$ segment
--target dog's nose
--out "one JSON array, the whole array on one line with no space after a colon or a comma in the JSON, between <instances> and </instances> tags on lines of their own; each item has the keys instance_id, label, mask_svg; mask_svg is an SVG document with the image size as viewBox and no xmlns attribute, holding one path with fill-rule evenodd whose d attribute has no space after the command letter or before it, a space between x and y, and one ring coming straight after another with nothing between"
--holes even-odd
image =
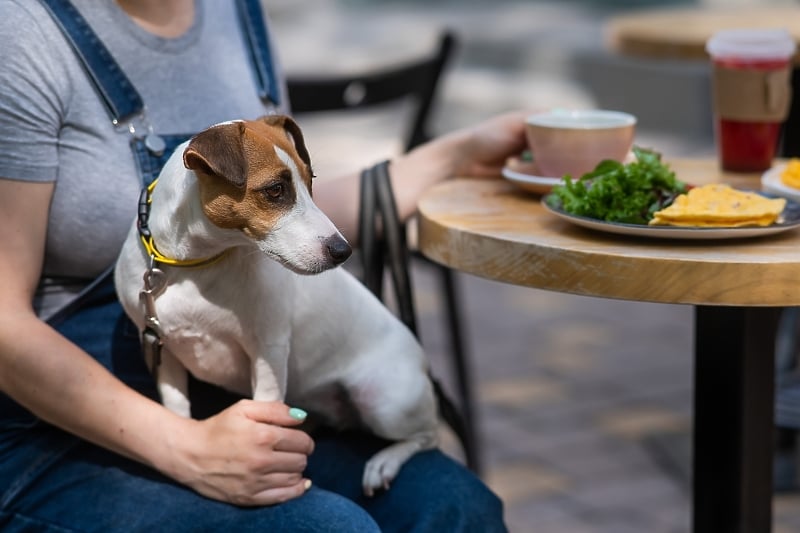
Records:
<instances>
[{"instance_id":1,"label":"dog's nose","mask_svg":"<svg viewBox=\"0 0 800 533\"><path fill-rule=\"evenodd\" d=\"M326 248L330 257L336 265L343 263L348 258L349 258L352 252L352 248L346 240L339 236L335 235L327 239L325 243Z\"/></svg>"}]
</instances>

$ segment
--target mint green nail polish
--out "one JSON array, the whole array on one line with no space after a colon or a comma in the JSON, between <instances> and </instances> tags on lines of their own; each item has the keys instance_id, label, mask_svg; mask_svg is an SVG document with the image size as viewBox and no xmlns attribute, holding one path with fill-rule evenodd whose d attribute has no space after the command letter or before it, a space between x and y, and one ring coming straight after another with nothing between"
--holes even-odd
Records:
<instances>
[{"instance_id":1,"label":"mint green nail polish","mask_svg":"<svg viewBox=\"0 0 800 533\"><path fill-rule=\"evenodd\" d=\"M303 409L297 408L290 408L289 413L290 417L291 417L297 420L303 420L307 417L307 413Z\"/></svg>"}]
</instances>

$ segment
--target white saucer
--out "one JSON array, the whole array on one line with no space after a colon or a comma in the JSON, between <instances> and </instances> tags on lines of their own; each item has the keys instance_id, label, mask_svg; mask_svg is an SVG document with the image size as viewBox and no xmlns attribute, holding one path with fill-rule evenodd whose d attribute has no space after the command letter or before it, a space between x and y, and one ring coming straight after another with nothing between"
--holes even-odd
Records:
<instances>
[{"instance_id":1,"label":"white saucer","mask_svg":"<svg viewBox=\"0 0 800 533\"><path fill-rule=\"evenodd\" d=\"M786 164L780 164L772 167L763 174L761 180L763 190L791 199L797 202L800 202L800 189L788 186L783 183L780 178L780 174L785 168Z\"/></svg>"},{"instance_id":2,"label":"white saucer","mask_svg":"<svg viewBox=\"0 0 800 533\"><path fill-rule=\"evenodd\" d=\"M524 190L539 194L549 193L552 187L562 182L562 178L558 177L549 177L537 175L537 170L534 163L522 161L515 157L508 160L502 170L502 176Z\"/></svg>"}]
</instances>

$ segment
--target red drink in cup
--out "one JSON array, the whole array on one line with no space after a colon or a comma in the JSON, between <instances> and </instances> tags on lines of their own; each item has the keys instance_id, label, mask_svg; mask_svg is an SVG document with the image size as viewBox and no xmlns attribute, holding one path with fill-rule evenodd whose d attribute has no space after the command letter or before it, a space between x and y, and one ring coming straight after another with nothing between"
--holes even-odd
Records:
<instances>
[{"instance_id":1,"label":"red drink in cup","mask_svg":"<svg viewBox=\"0 0 800 533\"><path fill-rule=\"evenodd\" d=\"M791 98L790 77L791 58L795 49L795 42L785 30L725 30L715 33L706 45L712 58L713 70L713 91L716 122L716 134L721 165L724 170L740 172L764 171L771 166L777 147L781 124L786 116Z\"/></svg>"},{"instance_id":2,"label":"red drink in cup","mask_svg":"<svg viewBox=\"0 0 800 533\"><path fill-rule=\"evenodd\" d=\"M781 121L743 121L718 117L717 132L717 137L719 144L719 151L723 169L731 171L745 172L765 170L769 168L774 157L780 133ZM789 60L748 60L736 58L721 58L713 61L718 67L730 69L743 69L770 71L788 68Z\"/></svg>"}]
</instances>

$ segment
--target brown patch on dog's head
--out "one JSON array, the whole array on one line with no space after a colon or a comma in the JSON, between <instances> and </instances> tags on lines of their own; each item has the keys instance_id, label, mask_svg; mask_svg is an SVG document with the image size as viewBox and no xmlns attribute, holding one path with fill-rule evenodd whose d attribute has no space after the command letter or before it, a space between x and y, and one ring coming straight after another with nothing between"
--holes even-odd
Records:
<instances>
[{"instance_id":1,"label":"brown patch on dog's head","mask_svg":"<svg viewBox=\"0 0 800 533\"><path fill-rule=\"evenodd\" d=\"M206 216L219 227L241 230L253 238L260 239L274 226L279 218L293 207L297 198L297 183L293 178L293 167L297 169L301 183L311 191L312 172L310 159L300 127L290 117L282 115L269 115L254 121L235 121L214 126L196 135L190 142L183 155L185 167L195 172L200 183L200 199ZM288 161L280 156L275 147L288 155Z\"/></svg>"}]
</instances>

